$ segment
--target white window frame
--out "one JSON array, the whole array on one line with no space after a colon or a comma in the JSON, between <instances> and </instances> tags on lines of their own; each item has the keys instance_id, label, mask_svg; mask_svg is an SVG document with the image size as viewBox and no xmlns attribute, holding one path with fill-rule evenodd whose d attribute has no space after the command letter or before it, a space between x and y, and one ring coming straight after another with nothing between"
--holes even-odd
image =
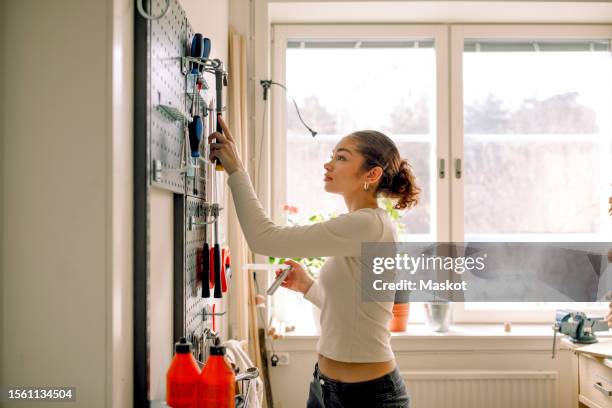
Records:
<instances>
[{"instance_id":1,"label":"white window frame","mask_svg":"<svg viewBox=\"0 0 612 408\"><path fill-rule=\"evenodd\" d=\"M431 222L439 242L464 242L464 209L463 178L454 178L454 163L457 158L463 163L463 105L462 66L464 38L545 39L581 39L604 38L612 40L612 25L541 25L523 24L501 25L394 24L384 25L303 25L273 24L272 29L272 77L275 82L286 83L286 73L285 68L287 43L288 39L370 39L383 38L412 39L433 38L435 43L436 61L436 107L436 159L431 162L431 173L436 181L436 201L431 204L437 204L436 216ZM271 148L274 159L271 170L272 218L278 223L284 222L282 208L286 200L286 133L286 94L278 87L272 87L271 121ZM508 310L480 311L466 310L463 303L454 303L453 308L453 318L455 322L496 323L506 321L530 323L553 322L555 310ZM440 159L444 160L446 176L442 179L438 177L438 163ZM594 314L602 314L605 309L589 309Z\"/></svg>"},{"instance_id":2,"label":"white window frame","mask_svg":"<svg viewBox=\"0 0 612 408\"><path fill-rule=\"evenodd\" d=\"M603 38L612 40L612 26L608 25L522 25L452 25L450 29L451 79L451 138L450 143L452 162L459 158L464 165L463 108L463 60L464 40L468 38L491 39L584 39ZM545 310L531 309L527 311L519 310L466 310L464 303L455 303L453 307L453 320L457 322L494 323L506 321L530 323L553 322L555 310ZM451 184L451 198L453 202L451 208L451 239L456 242L464 242L464 178L454 178L454 168ZM606 309L588 309L589 313L602 314Z\"/></svg>"},{"instance_id":3,"label":"white window frame","mask_svg":"<svg viewBox=\"0 0 612 408\"><path fill-rule=\"evenodd\" d=\"M439 25L292 25L277 24L272 27L273 37L272 78L284 84L286 80L285 66L287 41L295 38L307 40L332 38L337 39L398 39L417 40L429 37L434 40L436 47L436 81L437 85L436 104L437 111L436 124L436 150L434 154L438 159L443 159L448 167L450 150L449 141L449 79L448 30L447 26ZM282 222L282 207L286 200L285 156L286 148L286 140L284 132L286 128L286 107L284 90L277 87L272 87L272 156L274 160L271 180L273 201L272 206L272 215L275 221ZM447 167L445 171L447 175L443 180L437 177L436 194L437 209L436 216L432 218L432 230L439 241L448 241L450 237L450 201L449 197L450 185ZM432 176L437 175L437 161L433 159L429 166Z\"/></svg>"}]
</instances>

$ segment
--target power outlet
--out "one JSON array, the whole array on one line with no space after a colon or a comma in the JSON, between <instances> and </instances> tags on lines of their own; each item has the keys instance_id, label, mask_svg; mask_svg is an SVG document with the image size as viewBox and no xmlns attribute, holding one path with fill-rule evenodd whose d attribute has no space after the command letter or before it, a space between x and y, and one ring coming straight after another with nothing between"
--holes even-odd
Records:
<instances>
[{"instance_id":1,"label":"power outlet","mask_svg":"<svg viewBox=\"0 0 612 408\"><path fill-rule=\"evenodd\" d=\"M289 353L287 352L277 352L276 355L277 355L279 360L278 361L277 365L280 366L286 366L290 364L290 360Z\"/></svg>"}]
</instances>

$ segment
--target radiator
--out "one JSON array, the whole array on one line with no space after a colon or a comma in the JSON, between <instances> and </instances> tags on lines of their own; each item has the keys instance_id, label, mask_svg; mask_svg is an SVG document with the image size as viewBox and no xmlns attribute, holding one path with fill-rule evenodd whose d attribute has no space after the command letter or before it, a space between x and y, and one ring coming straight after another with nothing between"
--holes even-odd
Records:
<instances>
[{"instance_id":1,"label":"radiator","mask_svg":"<svg viewBox=\"0 0 612 408\"><path fill-rule=\"evenodd\" d=\"M558 372L528 371L471 371L402 371L401 373L406 383L411 400L411 408L554 408L558 407Z\"/></svg>"}]
</instances>

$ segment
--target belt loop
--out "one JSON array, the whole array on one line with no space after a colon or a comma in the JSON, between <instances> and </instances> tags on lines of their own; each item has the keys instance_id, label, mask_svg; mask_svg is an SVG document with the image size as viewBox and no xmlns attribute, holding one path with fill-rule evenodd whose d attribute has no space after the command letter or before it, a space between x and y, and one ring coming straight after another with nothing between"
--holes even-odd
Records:
<instances>
[{"instance_id":1,"label":"belt loop","mask_svg":"<svg viewBox=\"0 0 612 408\"><path fill-rule=\"evenodd\" d=\"M315 375L317 379L318 379L320 384L323 385L325 384L325 380L321 378L320 371L318 365L318 361L315 365Z\"/></svg>"}]
</instances>

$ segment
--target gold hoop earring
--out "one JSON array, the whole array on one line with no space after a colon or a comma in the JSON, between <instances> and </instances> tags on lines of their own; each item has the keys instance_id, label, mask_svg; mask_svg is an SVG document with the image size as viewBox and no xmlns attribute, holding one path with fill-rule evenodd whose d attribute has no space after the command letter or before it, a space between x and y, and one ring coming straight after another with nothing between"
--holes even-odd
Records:
<instances>
[{"instance_id":1,"label":"gold hoop earring","mask_svg":"<svg viewBox=\"0 0 612 408\"><path fill-rule=\"evenodd\" d=\"M369 187L369 183L365 182L364 185L363 189L365 190L363 191L367 191Z\"/></svg>"}]
</instances>

